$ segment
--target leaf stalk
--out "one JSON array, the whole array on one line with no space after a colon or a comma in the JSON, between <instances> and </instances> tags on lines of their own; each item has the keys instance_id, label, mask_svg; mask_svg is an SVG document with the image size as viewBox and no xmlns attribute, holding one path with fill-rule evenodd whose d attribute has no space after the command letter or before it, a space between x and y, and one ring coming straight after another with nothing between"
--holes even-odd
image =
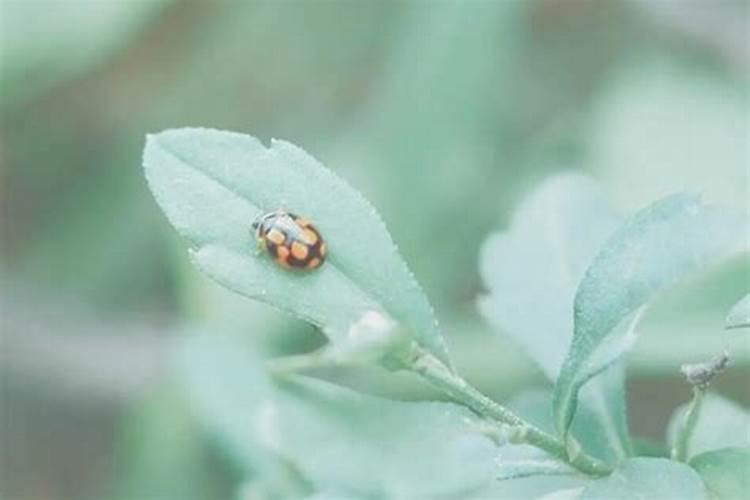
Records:
<instances>
[{"instance_id":1,"label":"leaf stalk","mask_svg":"<svg viewBox=\"0 0 750 500\"><path fill-rule=\"evenodd\" d=\"M415 373L456 402L469 408L481 416L522 431L517 434L523 442L541 449L585 474L598 477L608 474L613 470L603 462L581 451L574 457L569 456L564 445L561 441L530 423L482 393L458 375L454 373L435 357L419 347L415 346L409 356L405 357L406 368Z\"/></svg>"},{"instance_id":2,"label":"leaf stalk","mask_svg":"<svg viewBox=\"0 0 750 500\"><path fill-rule=\"evenodd\" d=\"M678 432L674 447L672 451L672 458L678 461L687 462L689 449L689 444L693 433L697 424L700 412L706 391L705 387L697 385L693 387L693 396L685 414L683 422Z\"/></svg>"}]
</instances>

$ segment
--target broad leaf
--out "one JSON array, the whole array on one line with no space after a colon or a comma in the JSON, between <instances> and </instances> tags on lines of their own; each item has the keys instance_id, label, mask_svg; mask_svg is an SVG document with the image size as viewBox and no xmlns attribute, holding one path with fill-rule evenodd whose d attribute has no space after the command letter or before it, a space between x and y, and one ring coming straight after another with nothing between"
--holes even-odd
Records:
<instances>
[{"instance_id":1,"label":"broad leaf","mask_svg":"<svg viewBox=\"0 0 750 500\"><path fill-rule=\"evenodd\" d=\"M585 487L578 487L563 489L552 492L537 498L536 500L578 500L580 497Z\"/></svg>"},{"instance_id":2,"label":"broad leaf","mask_svg":"<svg viewBox=\"0 0 750 500\"><path fill-rule=\"evenodd\" d=\"M331 492L320 492L306 497L302 500L361 500L361 498L359 497L347 494L342 494Z\"/></svg>"},{"instance_id":3,"label":"broad leaf","mask_svg":"<svg viewBox=\"0 0 750 500\"><path fill-rule=\"evenodd\" d=\"M619 225L621 219L613 212L600 189L588 178L575 174L564 174L547 180L531 193L516 210L508 230L491 235L481 249L480 272L489 293L480 297L478 305L485 318L501 332L511 336L527 351L551 381L556 379L573 335L573 301L578 284L600 247Z\"/></svg>"},{"instance_id":4,"label":"broad leaf","mask_svg":"<svg viewBox=\"0 0 750 500\"><path fill-rule=\"evenodd\" d=\"M327 383L301 379L281 385L272 402L277 417L274 446L277 451L292 460L317 488L335 491L349 491L363 497L382 496L390 498L427 498L468 493L494 480L497 469L498 448L493 441L479 432L477 420L466 409L446 403L404 403L366 396Z\"/></svg>"},{"instance_id":5,"label":"broad leaf","mask_svg":"<svg viewBox=\"0 0 750 500\"><path fill-rule=\"evenodd\" d=\"M750 447L750 411L736 403L717 394L711 392L705 395L692 436L688 445L688 457L717 449L731 447ZM687 405L681 405L673 414L668 425L667 436L670 446L674 445L678 430L682 424Z\"/></svg>"},{"instance_id":6,"label":"broad leaf","mask_svg":"<svg viewBox=\"0 0 750 500\"><path fill-rule=\"evenodd\" d=\"M492 235L483 246L479 270L490 293L479 298L479 307L486 319L502 333L512 336L536 362L551 381L556 380L573 335L573 302L576 289L586 269L600 247L621 222L593 181L581 175L564 174L549 179L529 195L515 212L510 228L506 231ZM624 457L629 447L624 405L624 387L622 369L619 365L588 387L584 395L586 409L574 432L590 452L611 461Z\"/></svg>"},{"instance_id":7,"label":"broad leaf","mask_svg":"<svg viewBox=\"0 0 750 500\"><path fill-rule=\"evenodd\" d=\"M633 375L675 375L681 364L703 360L726 349L730 354L732 366L736 369L750 365L750 339L743 330L723 330L727 312L747 290L747 285L750 274L750 252L743 252L693 276L661 294L649 304L647 311L638 327L638 343L628 356L629 373Z\"/></svg>"},{"instance_id":8,"label":"broad leaf","mask_svg":"<svg viewBox=\"0 0 750 500\"><path fill-rule=\"evenodd\" d=\"M578 495L585 485L592 481L584 476L560 475L541 475L532 477L519 478L511 480L497 481L475 494L464 497L471 500L530 499L542 499L548 495L553 499L560 499L571 500L578 497L573 495Z\"/></svg>"},{"instance_id":9,"label":"broad leaf","mask_svg":"<svg viewBox=\"0 0 750 500\"><path fill-rule=\"evenodd\" d=\"M622 419L624 420L624 403L613 399L622 397L624 390L624 374L618 374L622 377L616 385L614 377L607 379L608 384L603 384L597 388L596 384L586 388L585 402L578 411L573 426L573 435L586 451L614 462L627 452L622 446L631 446L627 437L621 440L618 435L614 434L617 421L607 419L605 409L622 408ZM519 415L547 432L554 434L555 430L554 421L551 404L552 396L552 390L533 390L522 393L508 402L507 406ZM601 392L600 388L609 387L615 395ZM624 421L622 427L623 433L627 432ZM596 388L596 392L590 390ZM600 398L597 402L596 397Z\"/></svg>"},{"instance_id":10,"label":"broad leaf","mask_svg":"<svg viewBox=\"0 0 750 500\"><path fill-rule=\"evenodd\" d=\"M692 469L686 465L681 463L659 458L633 458L625 462L608 477L595 481L586 486L580 497L583 500L606 500L643 498L669 500L702 500L707 498L705 488L698 474Z\"/></svg>"},{"instance_id":11,"label":"broad leaf","mask_svg":"<svg viewBox=\"0 0 750 500\"><path fill-rule=\"evenodd\" d=\"M509 445L501 446L496 459L497 466L496 479L501 480L517 479L527 477L557 475L575 475L576 471L560 461L551 457L537 448L527 445Z\"/></svg>"},{"instance_id":12,"label":"broad leaf","mask_svg":"<svg viewBox=\"0 0 750 500\"><path fill-rule=\"evenodd\" d=\"M690 461L690 465L696 470L703 480L708 490L716 500L734 500L746 498L750 490L750 448L744 448L729 448L703 453L695 457Z\"/></svg>"},{"instance_id":13,"label":"broad leaf","mask_svg":"<svg viewBox=\"0 0 750 500\"><path fill-rule=\"evenodd\" d=\"M750 327L750 294L748 294L734 305L728 314L725 323L726 329Z\"/></svg>"},{"instance_id":14,"label":"broad leaf","mask_svg":"<svg viewBox=\"0 0 750 500\"><path fill-rule=\"evenodd\" d=\"M498 445L484 431L485 424L467 409L448 403L418 402L398 402L364 395L324 382L300 378L274 383L264 375L257 359L238 346L208 338L189 339L180 359L180 370L199 416L218 435L241 464L265 474L269 463L276 463L282 457L295 467L316 490L340 493L347 497L428 498L451 495L461 497L495 482L498 474Z\"/></svg>"},{"instance_id":15,"label":"broad leaf","mask_svg":"<svg viewBox=\"0 0 750 500\"><path fill-rule=\"evenodd\" d=\"M217 282L242 295L266 302L319 326L334 339L341 338L356 321L369 311L381 311L394 318L425 347L447 363L447 354L429 303L400 256L383 223L371 205L357 192L301 149L287 142L274 140L268 149L253 137L237 133L207 129L190 128L165 131L148 137L144 155L146 177L154 196L172 224L190 243L193 260L200 269ZM283 208L313 219L328 243L329 259L320 270L304 274L285 271L277 266L265 255L256 255L250 224L260 213Z\"/></svg>"},{"instance_id":16,"label":"broad leaf","mask_svg":"<svg viewBox=\"0 0 750 500\"><path fill-rule=\"evenodd\" d=\"M212 337L188 338L181 353L179 368L197 414L241 465L261 476L263 480L251 483L248 488L265 491L272 486L278 491L280 480L296 469L316 491L328 492L335 498L496 498L525 492L530 496L582 485L584 480L574 471L535 448L525 445L505 444L505 438L495 425L481 420L465 408L442 402L400 402L365 395L324 382L302 378L273 382L263 373L260 361L240 345Z\"/></svg>"},{"instance_id":17,"label":"broad leaf","mask_svg":"<svg viewBox=\"0 0 750 500\"><path fill-rule=\"evenodd\" d=\"M633 346L627 336L613 335L617 326L627 317L632 315L662 289L728 255L740 245L740 235L744 226L741 218L719 208L703 205L699 197L681 194L665 198L633 216L607 241L588 269L576 293L574 305L574 338L556 385L554 401L556 426L563 435L567 434L577 406L579 390L601 366L600 356L603 349L607 355L602 357L609 363Z\"/></svg>"}]
</instances>

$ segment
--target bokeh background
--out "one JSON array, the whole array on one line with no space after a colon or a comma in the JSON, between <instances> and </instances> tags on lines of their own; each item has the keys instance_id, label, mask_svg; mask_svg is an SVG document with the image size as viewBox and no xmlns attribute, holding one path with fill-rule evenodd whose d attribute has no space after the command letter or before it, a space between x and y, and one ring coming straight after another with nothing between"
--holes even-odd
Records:
<instances>
[{"instance_id":1,"label":"bokeh background","mask_svg":"<svg viewBox=\"0 0 750 500\"><path fill-rule=\"evenodd\" d=\"M0 390L0 496L4 499L179 499L234 498L253 473L232 460L222 443L202 426L171 360L174 349L196 331L239 337L251 348L273 356L308 351L324 342L320 333L269 308L233 297L209 282L189 265L182 245L151 197L141 173L144 134L178 126L206 126L286 139L300 145L357 187L379 209L402 253L435 306L457 366L482 389L501 399L543 382L536 369L510 340L494 333L477 314L479 248L490 232L503 229L520 198L547 176L563 170L584 171L599 181L617 208L626 214L662 196L679 190L703 191L708 199L748 211L750 34L747 2L740 0L588 0L402 1L0 0L0 231ZM639 435L659 441L673 407L687 400L689 391L678 376L679 363L701 360L718 352L726 340L720 325L728 306L746 290L750 271L747 261L734 261L663 296L644 321L644 337L630 363L631 425ZM404 399L436 397L424 386L406 377L388 377L376 370L332 373L331 377L367 391ZM720 392L748 404L748 352L742 354L717 386Z\"/></svg>"}]
</instances>

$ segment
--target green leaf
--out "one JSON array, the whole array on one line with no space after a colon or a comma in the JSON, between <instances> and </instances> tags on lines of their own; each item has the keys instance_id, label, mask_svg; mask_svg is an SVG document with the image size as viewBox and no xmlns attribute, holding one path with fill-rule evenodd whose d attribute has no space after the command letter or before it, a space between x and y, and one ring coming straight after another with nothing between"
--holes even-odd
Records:
<instances>
[{"instance_id":1,"label":"green leaf","mask_svg":"<svg viewBox=\"0 0 750 500\"><path fill-rule=\"evenodd\" d=\"M600 397L599 404L604 405L609 404L609 408L617 408L617 404L612 402L612 394L604 394L600 392L590 392L577 414L572 429L572 434L586 451L613 462L626 453L623 448L617 449L617 446L631 446L626 437L622 445L618 437L609 433L614 431L613 422L602 418L602 406L597 406L594 397ZM549 433L555 433L554 419L551 406L552 390L530 390L522 393L508 402L507 406L517 414ZM622 397L624 390L624 379L620 379L618 384L615 379L611 379L600 386L602 390L609 386L611 391L618 391L616 397ZM627 432L623 421L623 433ZM623 415L624 420L624 402L623 403Z\"/></svg>"},{"instance_id":2,"label":"green leaf","mask_svg":"<svg viewBox=\"0 0 750 500\"><path fill-rule=\"evenodd\" d=\"M564 475L575 475L576 471L560 461L551 457L537 448L527 445L505 445L500 448L496 460L497 466L496 479L501 480L517 479L528 477Z\"/></svg>"},{"instance_id":3,"label":"green leaf","mask_svg":"<svg viewBox=\"0 0 750 500\"><path fill-rule=\"evenodd\" d=\"M478 500L501 499L542 499L549 495L551 499L570 500L577 498L577 494L591 481L581 476L553 475L542 475L495 482L486 488L466 498Z\"/></svg>"},{"instance_id":4,"label":"green leaf","mask_svg":"<svg viewBox=\"0 0 750 500\"><path fill-rule=\"evenodd\" d=\"M685 500L701 500L707 498L704 485L696 472L686 465L681 463L659 458L633 458L625 462L608 477L593 482L586 486L581 496L581 500L606 500L643 498Z\"/></svg>"},{"instance_id":5,"label":"green leaf","mask_svg":"<svg viewBox=\"0 0 750 500\"><path fill-rule=\"evenodd\" d=\"M573 335L573 302L576 289L587 267L604 241L614 232L620 221L595 183L586 177L575 174L564 174L549 179L531 193L515 211L510 229L492 235L482 247L479 271L490 293L479 298L479 308L483 315L498 331L514 338L537 363L550 380L556 380ZM615 461L627 455L629 447L624 400L624 380L621 367L614 367L606 375L587 387L583 397L585 409L573 431L590 452L606 460Z\"/></svg>"},{"instance_id":6,"label":"green leaf","mask_svg":"<svg viewBox=\"0 0 750 500\"><path fill-rule=\"evenodd\" d=\"M394 318L427 349L447 363L448 357L431 308L424 294L401 258L383 223L371 205L357 192L301 149L287 142L274 140L267 149L256 138L238 133L206 129L189 128L172 130L149 136L144 153L144 165L147 179L154 196L172 224L190 242L192 259L202 271L222 285L242 295L268 303L319 326L334 340L343 338L353 324L369 311L381 312ZM329 259L318 271L304 274L284 271L264 255L256 255L249 224L260 214L280 207L313 219L328 243Z\"/></svg>"},{"instance_id":7,"label":"green leaf","mask_svg":"<svg viewBox=\"0 0 750 500\"><path fill-rule=\"evenodd\" d=\"M252 489L265 489L267 476L283 477L284 463L301 473L301 479L320 491L339 497L432 498L438 497L481 498L511 497L519 492L541 494L582 485L582 478L568 467L531 446L505 444L503 433L464 408L449 403L393 401L365 395L324 382L302 378L273 382L264 374L258 359L240 345L207 336L188 338L181 354L179 367L198 415L238 461L265 480L251 482Z\"/></svg>"},{"instance_id":8,"label":"green leaf","mask_svg":"<svg viewBox=\"0 0 750 500\"><path fill-rule=\"evenodd\" d=\"M722 448L733 447L745 447L750 446L750 411L736 403L717 394L709 392L704 397L695 428L688 446L688 456L691 457L706 452ZM678 431L684 419L687 403L676 409L671 418L667 430L667 439L671 447L674 445Z\"/></svg>"},{"instance_id":9,"label":"green leaf","mask_svg":"<svg viewBox=\"0 0 750 500\"><path fill-rule=\"evenodd\" d=\"M469 492L492 481L496 470L497 447L490 439L479 432L478 422L469 411L448 403L404 403L366 396L323 382L299 379L282 385L274 400L277 421L275 446L278 451L292 460L317 488L335 491L351 491L363 496L383 496L391 498L425 498L453 495Z\"/></svg>"},{"instance_id":10,"label":"green leaf","mask_svg":"<svg viewBox=\"0 0 750 500\"><path fill-rule=\"evenodd\" d=\"M542 496L537 498L536 500L578 500L583 492L584 487L575 487L573 488L568 488L555 491Z\"/></svg>"},{"instance_id":11,"label":"green leaf","mask_svg":"<svg viewBox=\"0 0 750 500\"><path fill-rule=\"evenodd\" d=\"M728 329L750 327L750 294L749 293L734 305L728 314L725 321L725 327Z\"/></svg>"},{"instance_id":12,"label":"green leaf","mask_svg":"<svg viewBox=\"0 0 750 500\"><path fill-rule=\"evenodd\" d=\"M695 457L690 461L690 465L698 472L712 496L719 500L737 500L746 498L750 489L750 448L729 448L703 453Z\"/></svg>"},{"instance_id":13,"label":"green leaf","mask_svg":"<svg viewBox=\"0 0 750 500\"><path fill-rule=\"evenodd\" d=\"M512 336L531 356L550 380L556 380L572 338L573 326L573 302L576 288L599 248L619 225L620 219L613 211L600 190L592 180L577 174L564 174L548 179L528 195L516 210L509 230L492 234L482 246L480 260L480 274L489 292L479 298L478 306L485 318L501 332Z\"/></svg>"},{"instance_id":14,"label":"green leaf","mask_svg":"<svg viewBox=\"0 0 750 500\"><path fill-rule=\"evenodd\" d=\"M343 494L331 492L319 492L312 495L306 497L302 500L363 500L359 497L347 494Z\"/></svg>"},{"instance_id":15,"label":"green leaf","mask_svg":"<svg viewBox=\"0 0 750 500\"><path fill-rule=\"evenodd\" d=\"M607 241L588 269L576 293L574 305L574 338L556 384L554 402L556 426L563 435L567 434L578 403L578 394L582 386L602 368L603 364L611 362L633 346L632 335L617 334L616 328L626 317L631 316L662 289L728 255L739 246L743 225L741 218L719 208L702 204L699 197L680 193L659 201L634 215Z\"/></svg>"},{"instance_id":16,"label":"green leaf","mask_svg":"<svg viewBox=\"0 0 750 500\"><path fill-rule=\"evenodd\" d=\"M745 294L750 273L750 253L743 252L690 278L662 294L649 304L647 311L638 327L638 343L628 355L629 375L634 376L674 375L682 364L701 360L726 350L730 353L732 366L736 369L750 366L750 343L743 331L724 330L723 326L728 311L738 298Z\"/></svg>"},{"instance_id":17,"label":"green leaf","mask_svg":"<svg viewBox=\"0 0 750 500\"><path fill-rule=\"evenodd\" d=\"M497 463L499 446L484 432L485 424L469 410L449 403L427 402L399 402L368 396L321 381L299 378L274 383L265 376L257 359L240 346L207 337L189 339L180 359L179 367L197 413L239 461L252 469L265 472L269 467L260 468L259 464L277 462L281 458L291 464L318 491L345 493L347 497L428 498L464 495L493 483L499 470Z\"/></svg>"}]
</instances>

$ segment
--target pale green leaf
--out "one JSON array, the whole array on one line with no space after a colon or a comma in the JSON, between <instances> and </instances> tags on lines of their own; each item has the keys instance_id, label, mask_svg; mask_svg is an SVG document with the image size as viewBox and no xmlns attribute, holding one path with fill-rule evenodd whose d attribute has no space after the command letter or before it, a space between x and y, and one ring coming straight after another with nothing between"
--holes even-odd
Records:
<instances>
[{"instance_id":1,"label":"pale green leaf","mask_svg":"<svg viewBox=\"0 0 750 500\"><path fill-rule=\"evenodd\" d=\"M497 481L475 494L464 497L472 500L529 499L544 498L545 495L552 495L552 498L558 498L553 495L558 495L562 498L566 499L579 498L571 495L573 491L577 494L591 480L582 476L556 475L542 475L502 481Z\"/></svg>"},{"instance_id":2,"label":"pale green leaf","mask_svg":"<svg viewBox=\"0 0 750 500\"><path fill-rule=\"evenodd\" d=\"M371 205L356 191L301 149L287 142L274 140L268 149L253 137L237 133L207 129L190 128L171 130L149 136L144 153L145 172L152 192L172 224L190 243L193 260L200 269L217 282L242 295L268 303L319 326L334 339L342 338L353 324L369 311L384 312L396 320L425 347L447 363L447 354L429 303L400 256L383 223ZM256 255L250 225L258 214L281 208L312 218L328 243L329 259L318 271L307 273L288 272L278 267L266 255Z\"/></svg>"},{"instance_id":3,"label":"pale green leaf","mask_svg":"<svg viewBox=\"0 0 750 500\"><path fill-rule=\"evenodd\" d=\"M728 329L750 327L750 294L749 293L734 305L728 314L725 321L725 327Z\"/></svg>"},{"instance_id":4,"label":"pale green leaf","mask_svg":"<svg viewBox=\"0 0 750 500\"><path fill-rule=\"evenodd\" d=\"M632 346L627 335L612 335L616 328L626 317L631 316L661 290L675 283L685 276L704 268L739 248L743 221L739 216L716 207L704 205L697 196L682 194L666 198L639 212L627 221L604 245L588 269L576 293L574 305L574 335L572 343L555 388L554 406L557 429L563 434L567 433L576 410L579 390L598 369L598 348L607 349L607 359L614 359Z\"/></svg>"},{"instance_id":5,"label":"pale green leaf","mask_svg":"<svg viewBox=\"0 0 750 500\"><path fill-rule=\"evenodd\" d=\"M612 210L603 194L592 180L577 174L563 174L547 180L529 194L515 211L509 230L492 234L482 246L480 260L480 273L489 292L479 298L478 305L485 318L501 332L514 338L531 356L550 380L556 380L573 336L573 301L578 284L600 247L619 225L620 219Z\"/></svg>"},{"instance_id":6,"label":"pale green leaf","mask_svg":"<svg viewBox=\"0 0 750 500\"><path fill-rule=\"evenodd\" d=\"M690 461L690 465L696 470L703 480L708 490L716 500L740 500L746 498L750 492L750 448L727 448L700 454Z\"/></svg>"},{"instance_id":7,"label":"pale green leaf","mask_svg":"<svg viewBox=\"0 0 750 500\"><path fill-rule=\"evenodd\" d=\"M579 408L572 429L572 435L581 445L588 452L612 461L625 452L622 448L616 448L620 443L619 437L611 434L615 429L612 420L603 419L602 406L607 405L611 408L616 408L620 405L624 406L624 402L612 401L612 398L622 398L624 390L624 374L618 373L620 380L609 379L601 387L610 386L615 395L599 391L595 392L591 391L586 398L586 403ZM519 415L549 433L554 433L555 429L551 403L552 399L552 390L530 390L522 393L509 401L506 405ZM623 442L631 446L629 440ZM602 399L596 401L596 396Z\"/></svg>"},{"instance_id":8,"label":"pale green leaf","mask_svg":"<svg viewBox=\"0 0 750 500\"><path fill-rule=\"evenodd\" d=\"M522 392L506 402L506 406L521 417L543 430L550 433L554 433L554 423L551 405L551 391L546 389L531 389Z\"/></svg>"},{"instance_id":9,"label":"pale green leaf","mask_svg":"<svg viewBox=\"0 0 750 500\"><path fill-rule=\"evenodd\" d=\"M584 487L580 487L570 488L558 490L544 495L537 498L537 500L575 500L579 499L582 494Z\"/></svg>"},{"instance_id":10,"label":"pale green leaf","mask_svg":"<svg viewBox=\"0 0 750 500\"><path fill-rule=\"evenodd\" d=\"M479 298L479 308L484 316L500 333L509 335L525 349L552 382L556 379L573 336L573 302L576 289L587 267L604 241L615 231L620 221L595 183L586 177L575 174L562 174L546 181L531 193L515 211L510 228L506 231L492 235L482 247L480 271L489 293ZM584 396L585 409L575 426L574 433L591 453L613 462L627 455L629 446L624 404L624 386L621 366L614 368L585 389Z\"/></svg>"},{"instance_id":11,"label":"pale green leaf","mask_svg":"<svg viewBox=\"0 0 750 500\"><path fill-rule=\"evenodd\" d=\"M365 498L356 496L349 494L342 494L331 492L320 492L304 498L303 500L365 500Z\"/></svg>"},{"instance_id":12,"label":"pale green leaf","mask_svg":"<svg viewBox=\"0 0 750 500\"><path fill-rule=\"evenodd\" d=\"M634 376L674 375L682 364L700 361L725 350L730 353L732 366L736 369L750 365L750 338L741 331L723 329L727 312L738 299L746 293L748 280L750 276L750 253L743 252L690 278L661 294L651 303L638 327L638 343L628 357L629 375Z\"/></svg>"},{"instance_id":13,"label":"pale green leaf","mask_svg":"<svg viewBox=\"0 0 750 500\"><path fill-rule=\"evenodd\" d=\"M383 496L393 498L421 498L454 495L470 492L492 481L496 472L497 445L480 432L476 418L465 409L446 403L404 403L366 396L326 383L301 379L282 385L273 402L277 418L275 449L294 462L319 489L354 492L362 496Z\"/></svg>"},{"instance_id":14,"label":"pale green leaf","mask_svg":"<svg viewBox=\"0 0 750 500\"><path fill-rule=\"evenodd\" d=\"M495 478L499 480L507 480L538 476L561 475L575 475L576 471L557 459L550 457L547 453L529 445L509 445L501 446L496 459L497 467Z\"/></svg>"},{"instance_id":15,"label":"pale green leaf","mask_svg":"<svg viewBox=\"0 0 750 500\"><path fill-rule=\"evenodd\" d=\"M717 449L731 447L745 447L750 446L750 411L738 404L717 394L710 392L704 396L697 422L688 445L688 457ZM678 430L682 424L687 404L676 409L669 422L667 432L667 439L671 447L674 445Z\"/></svg>"},{"instance_id":16,"label":"pale green leaf","mask_svg":"<svg viewBox=\"0 0 750 500\"><path fill-rule=\"evenodd\" d=\"M348 498L497 498L522 492L531 497L583 484L583 477L534 447L503 444L497 429L464 408L449 403L392 401L365 395L324 382L300 378L273 383L263 372L260 361L240 345L209 337L189 338L181 354L179 368L197 414L242 465L271 478L284 477L286 462L318 491ZM252 482L248 488L266 491L269 486L265 480Z\"/></svg>"},{"instance_id":17,"label":"pale green leaf","mask_svg":"<svg viewBox=\"0 0 750 500\"><path fill-rule=\"evenodd\" d=\"M668 500L702 500L707 498L705 488L698 474L692 469L684 464L660 458L633 458L625 462L608 477L591 482L584 490L580 498L584 500L614 500L618 499L627 500L638 498Z\"/></svg>"},{"instance_id":18,"label":"pale green leaf","mask_svg":"<svg viewBox=\"0 0 750 500\"><path fill-rule=\"evenodd\" d=\"M368 396L321 381L299 378L273 383L264 375L258 360L239 346L206 338L190 339L181 356L180 370L198 414L212 431L220 437L239 462L256 469L271 456L276 461L283 456L317 491L346 492L347 497L409 498L460 497L493 483L498 472L498 445L485 434L483 422L467 409L449 403L427 402L399 402Z\"/></svg>"}]
</instances>

